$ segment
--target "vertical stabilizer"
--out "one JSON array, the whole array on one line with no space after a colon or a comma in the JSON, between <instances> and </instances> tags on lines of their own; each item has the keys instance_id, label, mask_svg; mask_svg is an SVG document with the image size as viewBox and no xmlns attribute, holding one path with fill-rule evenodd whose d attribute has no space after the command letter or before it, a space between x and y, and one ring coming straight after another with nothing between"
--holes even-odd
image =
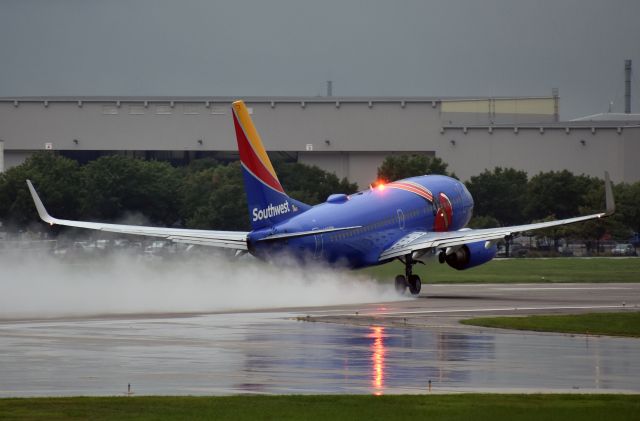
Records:
<instances>
[{"instance_id":1,"label":"vertical stabilizer","mask_svg":"<svg viewBox=\"0 0 640 421\"><path fill-rule=\"evenodd\" d=\"M248 203L250 221L253 229L266 228L285 221L310 207L287 196L281 185L247 109L243 101L236 101L232 103L233 117Z\"/></svg>"}]
</instances>

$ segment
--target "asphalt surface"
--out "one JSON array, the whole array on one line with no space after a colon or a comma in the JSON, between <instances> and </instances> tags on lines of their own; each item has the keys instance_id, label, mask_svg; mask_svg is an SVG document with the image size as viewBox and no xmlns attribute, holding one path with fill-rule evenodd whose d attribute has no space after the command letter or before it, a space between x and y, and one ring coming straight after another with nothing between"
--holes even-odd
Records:
<instances>
[{"instance_id":1,"label":"asphalt surface","mask_svg":"<svg viewBox=\"0 0 640 421\"><path fill-rule=\"evenodd\" d=\"M445 284L424 286L421 295L413 300L362 306L347 306L339 308L308 310L307 313L312 320L331 322L347 322L353 324L370 324L374 323L392 326L406 326L436 329L440 328L455 329L463 328L457 321L464 318L515 315L546 314L573 314L595 312L640 310L640 284L625 283L571 284Z\"/></svg>"},{"instance_id":2,"label":"asphalt surface","mask_svg":"<svg viewBox=\"0 0 640 421\"><path fill-rule=\"evenodd\" d=\"M640 339L522 332L463 326L457 320L475 316L519 314L554 314L605 311L638 311L640 307L640 284L559 284L497 285L478 284L474 285L424 285L421 297L405 301L323 308L301 308L209 314L172 314L100 316L68 319L0 321L0 396L127 395L128 384L135 395L173 395L317 393L428 393L431 382L431 393L476 391L483 392L617 392L640 393Z\"/></svg>"}]
</instances>

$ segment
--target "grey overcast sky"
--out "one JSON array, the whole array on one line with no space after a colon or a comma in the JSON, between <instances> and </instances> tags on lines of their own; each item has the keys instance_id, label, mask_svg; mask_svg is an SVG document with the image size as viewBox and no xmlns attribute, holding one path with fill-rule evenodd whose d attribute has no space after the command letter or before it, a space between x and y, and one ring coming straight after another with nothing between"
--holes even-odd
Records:
<instances>
[{"instance_id":1,"label":"grey overcast sky","mask_svg":"<svg viewBox=\"0 0 640 421\"><path fill-rule=\"evenodd\" d=\"M324 95L326 79L334 80L334 96L487 96L550 95L552 87L560 88L562 119L607 111L611 100L614 112L624 110L623 62L627 57L635 61L632 111L640 113L640 0L331 0L313 1L291 0L108 0L0 0L0 96L102 95L293 96Z\"/></svg>"}]
</instances>

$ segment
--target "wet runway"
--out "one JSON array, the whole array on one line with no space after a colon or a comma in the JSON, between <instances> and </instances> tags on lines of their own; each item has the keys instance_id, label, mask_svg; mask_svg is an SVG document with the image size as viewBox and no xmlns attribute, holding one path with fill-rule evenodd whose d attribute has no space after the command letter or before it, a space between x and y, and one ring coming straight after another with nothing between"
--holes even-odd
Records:
<instances>
[{"instance_id":1,"label":"wet runway","mask_svg":"<svg viewBox=\"0 0 640 421\"><path fill-rule=\"evenodd\" d=\"M457 325L458 318L492 314L569 313L592 311L637 311L640 304L640 284L569 284L565 285L518 285L426 286L426 295L414 300L367 305L212 314L99 317L89 319L0 321L0 396L113 395L125 394L130 383L134 394L192 395L255 393L262 394L301 393L427 393L430 380L433 393L457 391L622 391L640 393L640 339L515 332Z\"/></svg>"}]
</instances>

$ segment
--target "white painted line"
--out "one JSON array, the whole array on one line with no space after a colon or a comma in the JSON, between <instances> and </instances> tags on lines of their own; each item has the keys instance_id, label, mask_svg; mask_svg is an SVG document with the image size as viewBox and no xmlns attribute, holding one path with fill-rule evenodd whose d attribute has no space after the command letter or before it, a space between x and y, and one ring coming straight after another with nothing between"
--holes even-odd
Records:
<instances>
[{"instance_id":1,"label":"white painted line","mask_svg":"<svg viewBox=\"0 0 640 421\"><path fill-rule=\"evenodd\" d=\"M498 288L491 288L492 290L503 291L534 291L538 290L542 291L553 290L631 290L635 288L627 287L500 287Z\"/></svg>"},{"instance_id":2,"label":"white painted line","mask_svg":"<svg viewBox=\"0 0 640 421\"><path fill-rule=\"evenodd\" d=\"M347 309L343 308L323 309L309 309L308 314L331 313L347 314L351 314L376 311L386 311L387 309L392 310L395 304L402 302L415 302L415 298L409 298L409 296L406 300L390 302L381 303L377 304L372 304L365 307L352 307ZM297 311L296 309L296 313L304 311L304 309Z\"/></svg>"},{"instance_id":3,"label":"white painted line","mask_svg":"<svg viewBox=\"0 0 640 421\"><path fill-rule=\"evenodd\" d=\"M489 312L514 311L552 310L574 310L597 309L616 309L631 308L631 306L615 305L596 305L594 306L552 306L530 307L514 307L492 308L457 309L431 310L409 311L385 312L371 312L359 313L359 316L388 316L414 314L432 314L455 313ZM350 313L334 314L331 316L353 316L356 312L348 312Z\"/></svg>"}]
</instances>

